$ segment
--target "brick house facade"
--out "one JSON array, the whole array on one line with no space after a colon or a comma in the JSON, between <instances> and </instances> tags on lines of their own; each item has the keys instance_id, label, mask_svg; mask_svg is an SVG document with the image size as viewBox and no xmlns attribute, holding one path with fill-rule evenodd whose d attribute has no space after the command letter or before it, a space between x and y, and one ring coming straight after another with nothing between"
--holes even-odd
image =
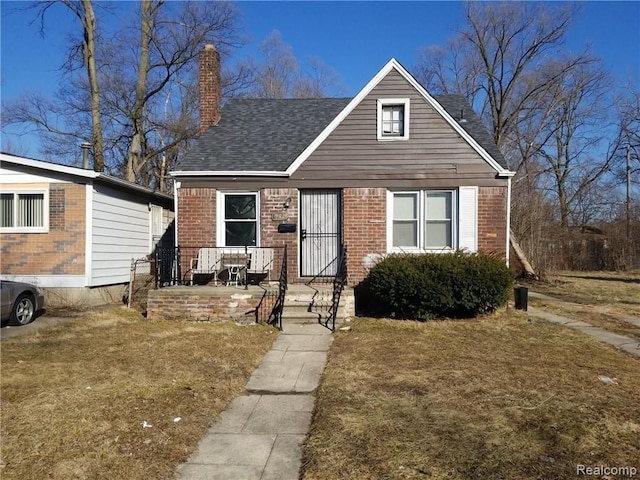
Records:
<instances>
[{"instance_id":1,"label":"brick house facade","mask_svg":"<svg viewBox=\"0 0 640 480\"><path fill-rule=\"evenodd\" d=\"M354 98L278 100L232 99L220 110L214 107L219 100L219 74L204 74L202 69L220 68L216 50L208 46L200 55L201 135L191 151L174 170L178 245L229 247L247 245L266 246L288 245L288 267L292 280L303 280L322 272L339 245L347 246L349 283L353 286L361 281L378 258L393 252L444 252L459 249L492 252L508 260L510 180L513 175L484 126L463 98L454 95L431 97L399 63L392 59ZM278 230L283 223L295 229ZM326 251L317 256L313 248Z\"/></svg>"},{"instance_id":2,"label":"brick house facade","mask_svg":"<svg viewBox=\"0 0 640 480\"><path fill-rule=\"evenodd\" d=\"M151 253L160 240L174 244L173 216L173 197L95 171L0 153L0 192L2 196L0 208L0 241L1 245L0 272L2 279L24 281L48 288L80 289L129 283L132 258L141 258Z\"/></svg>"}]
</instances>

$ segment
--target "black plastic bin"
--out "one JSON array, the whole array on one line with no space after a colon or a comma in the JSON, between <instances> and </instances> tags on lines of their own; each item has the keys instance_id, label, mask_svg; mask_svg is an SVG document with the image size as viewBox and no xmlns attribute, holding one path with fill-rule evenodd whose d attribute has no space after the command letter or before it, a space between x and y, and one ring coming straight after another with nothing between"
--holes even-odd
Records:
<instances>
[{"instance_id":1,"label":"black plastic bin","mask_svg":"<svg viewBox=\"0 0 640 480\"><path fill-rule=\"evenodd\" d=\"M515 309L520 310L527 311L528 305L528 287L515 287L514 289L515 305Z\"/></svg>"}]
</instances>

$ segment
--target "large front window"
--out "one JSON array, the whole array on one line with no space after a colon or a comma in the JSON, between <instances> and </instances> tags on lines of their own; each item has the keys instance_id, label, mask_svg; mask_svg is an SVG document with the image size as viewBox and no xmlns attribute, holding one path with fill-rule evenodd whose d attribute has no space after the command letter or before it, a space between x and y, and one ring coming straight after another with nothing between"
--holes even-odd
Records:
<instances>
[{"instance_id":1,"label":"large front window","mask_svg":"<svg viewBox=\"0 0 640 480\"><path fill-rule=\"evenodd\" d=\"M417 191L390 192L391 209L390 228L392 250L396 251L425 250L450 250L456 248L454 231L455 191L442 191L421 190Z\"/></svg>"},{"instance_id":2,"label":"large front window","mask_svg":"<svg viewBox=\"0 0 640 480\"><path fill-rule=\"evenodd\" d=\"M257 212L258 210L257 193L223 193L224 217L223 216L224 239L223 237L224 246L234 246L257 245L257 233L258 229Z\"/></svg>"},{"instance_id":3,"label":"large front window","mask_svg":"<svg viewBox=\"0 0 640 480\"><path fill-rule=\"evenodd\" d=\"M26 232L33 232L44 231L48 228L47 221L47 197L46 192L4 192L0 194L0 227L3 231Z\"/></svg>"}]
</instances>

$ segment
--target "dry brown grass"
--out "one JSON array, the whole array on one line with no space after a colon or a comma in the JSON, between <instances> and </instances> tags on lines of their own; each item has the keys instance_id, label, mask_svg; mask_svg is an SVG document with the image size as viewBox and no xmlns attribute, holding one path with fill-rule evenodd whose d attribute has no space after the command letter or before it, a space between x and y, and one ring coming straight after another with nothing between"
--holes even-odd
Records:
<instances>
[{"instance_id":1,"label":"dry brown grass","mask_svg":"<svg viewBox=\"0 0 640 480\"><path fill-rule=\"evenodd\" d=\"M640 326L637 326L613 314L607 309L601 310L597 307L572 303L564 303L551 300L535 298L530 298L529 303L531 306L543 309L557 314L563 316L588 323L618 334L630 337L640 341Z\"/></svg>"},{"instance_id":2,"label":"dry brown grass","mask_svg":"<svg viewBox=\"0 0 640 480\"><path fill-rule=\"evenodd\" d=\"M187 458L216 417L233 397L241 393L248 377L257 366L275 338L277 331L262 326L240 327L227 323L222 324L147 321L136 312L122 309L79 318L60 326L48 328L31 335L2 341L2 467L0 475L4 479L154 479L171 478L175 467ZM151 428L143 428L143 422L150 424Z\"/></svg>"},{"instance_id":3,"label":"dry brown grass","mask_svg":"<svg viewBox=\"0 0 640 480\"><path fill-rule=\"evenodd\" d=\"M640 271L633 271L629 272L559 272L549 275L548 282L536 282L530 286L532 290L561 298L578 303L597 306L610 309L614 313L625 313L633 315L640 315Z\"/></svg>"},{"instance_id":4,"label":"dry brown grass","mask_svg":"<svg viewBox=\"0 0 640 480\"><path fill-rule=\"evenodd\" d=\"M312 430L304 449L305 479L399 479L404 478L467 479L575 478L577 464L640 467L640 361L572 329L544 322L529 323L525 315L511 311L478 320L419 323L383 320L357 319L351 332L337 333L319 392ZM597 375L617 376L619 385L604 385Z\"/></svg>"}]
</instances>

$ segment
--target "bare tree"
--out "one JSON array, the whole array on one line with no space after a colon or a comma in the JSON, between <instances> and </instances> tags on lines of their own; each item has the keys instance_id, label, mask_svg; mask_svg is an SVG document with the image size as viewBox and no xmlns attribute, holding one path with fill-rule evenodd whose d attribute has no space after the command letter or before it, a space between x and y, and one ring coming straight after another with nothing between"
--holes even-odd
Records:
<instances>
[{"instance_id":1,"label":"bare tree","mask_svg":"<svg viewBox=\"0 0 640 480\"><path fill-rule=\"evenodd\" d=\"M197 54L206 43L213 43L224 57L241 44L238 32L238 17L236 8L228 2L165 2L161 0L141 0L136 16L123 20L116 32L102 32L95 44L99 107L93 104L94 91L91 77L78 71L71 62L67 62L55 99L48 99L36 93L27 93L19 99L4 106L3 124L24 124L34 126L42 135L46 150L60 159L77 156L79 140L85 140L93 112L98 109L102 121L100 125L105 162L109 171L124 178L161 189L166 189L166 173L179 154L197 134L197 99L196 78ZM226 94L246 88L247 71L242 69L223 71L223 89ZM46 12L55 2L41 3L40 17L42 21ZM84 4L68 0L68 7L78 8ZM68 58L73 59L76 50L72 47ZM99 154L94 142L94 155Z\"/></svg>"},{"instance_id":2,"label":"bare tree","mask_svg":"<svg viewBox=\"0 0 640 480\"><path fill-rule=\"evenodd\" d=\"M526 115L538 93L544 90L553 78L538 73L545 71L549 58L555 58L577 11L573 5L550 6L544 3L528 2L510 2L492 3L470 2L465 5L465 25L456 36L449 40L446 47L428 47L424 49L414 70L418 79L433 93L460 93L465 95L473 105L479 108L484 119L490 127L496 144L502 148L514 126ZM587 60L585 53L572 57L567 57L562 69L553 69L558 76Z\"/></svg>"},{"instance_id":3,"label":"bare tree","mask_svg":"<svg viewBox=\"0 0 640 480\"><path fill-rule=\"evenodd\" d=\"M98 35L97 22L92 0L48 0L31 3L26 8L36 11L36 18L40 23L40 32L44 35L45 16L48 10L56 5L61 5L65 7L76 17L79 22L81 33L81 40L70 47L67 63L68 68L73 69L73 64L77 57L76 53L80 53L81 63L85 72L87 83L86 83L90 106L89 111L91 122L91 138L94 156L94 170L99 171L104 170L104 157L103 134L101 115L96 40ZM36 94L30 94L10 108L4 122L11 121L31 123L42 129L50 135L63 134L68 137L76 137L75 133L60 128L55 122L51 122L48 113L59 111L59 107L55 106Z\"/></svg>"},{"instance_id":4,"label":"bare tree","mask_svg":"<svg viewBox=\"0 0 640 480\"><path fill-rule=\"evenodd\" d=\"M299 64L293 53L291 46L284 42L279 31L275 30L262 42L260 50L261 56L260 61L250 58L243 63L247 71L250 71L253 78L253 87L248 90L247 95L260 98L318 98L337 95L341 93L343 89L338 76L332 68L326 65L317 57L310 58L309 67L306 71L300 68Z\"/></svg>"}]
</instances>

